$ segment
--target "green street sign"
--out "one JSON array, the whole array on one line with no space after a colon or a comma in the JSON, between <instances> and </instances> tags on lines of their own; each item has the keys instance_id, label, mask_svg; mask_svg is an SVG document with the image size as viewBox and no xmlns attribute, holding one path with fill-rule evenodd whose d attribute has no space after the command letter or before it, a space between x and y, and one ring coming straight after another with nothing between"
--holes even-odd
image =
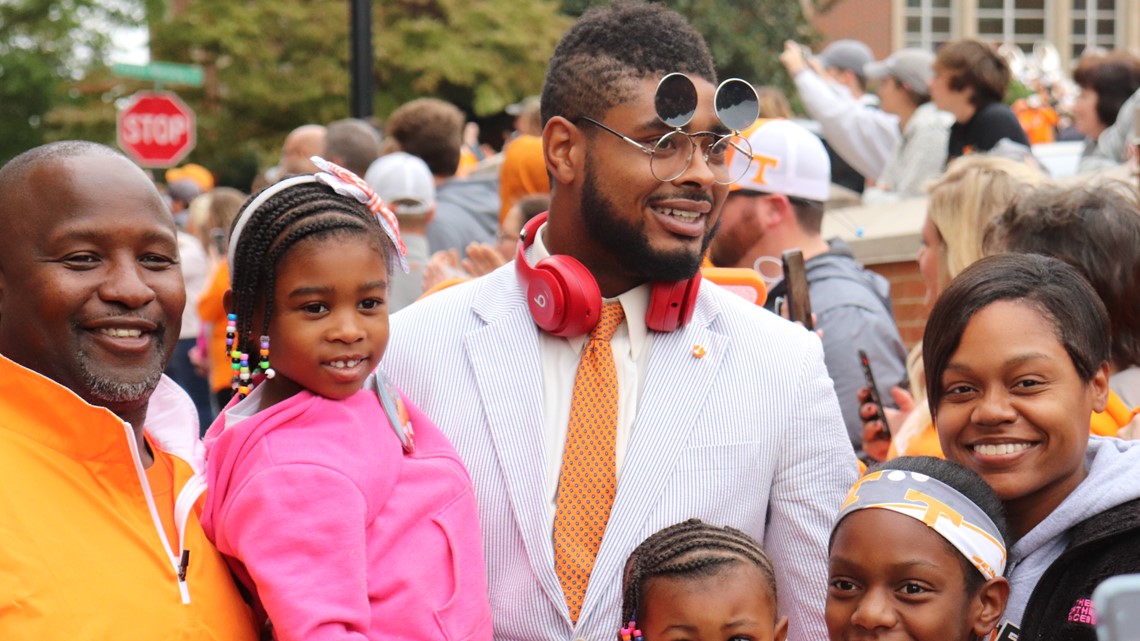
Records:
<instances>
[{"instance_id":1,"label":"green street sign","mask_svg":"<svg viewBox=\"0 0 1140 641\"><path fill-rule=\"evenodd\" d=\"M159 83L185 85L197 87L202 86L204 74L201 66L163 62L153 62L146 65L140 65L117 63L112 66L112 70L115 75L139 79Z\"/></svg>"}]
</instances>

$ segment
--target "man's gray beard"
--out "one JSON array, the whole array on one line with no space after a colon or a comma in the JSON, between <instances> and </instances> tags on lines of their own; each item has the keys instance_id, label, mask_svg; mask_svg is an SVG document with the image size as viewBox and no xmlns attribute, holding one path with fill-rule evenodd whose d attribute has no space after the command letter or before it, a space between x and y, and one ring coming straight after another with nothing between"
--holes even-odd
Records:
<instances>
[{"instance_id":1,"label":"man's gray beard","mask_svg":"<svg viewBox=\"0 0 1140 641\"><path fill-rule=\"evenodd\" d=\"M92 399L110 404L129 403L147 400L156 388L163 374L162 370L158 369L140 381L132 382L123 382L109 379L105 376L98 375L89 369L87 355L80 353L78 360L79 366L87 389Z\"/></svg>"}]
</instances>

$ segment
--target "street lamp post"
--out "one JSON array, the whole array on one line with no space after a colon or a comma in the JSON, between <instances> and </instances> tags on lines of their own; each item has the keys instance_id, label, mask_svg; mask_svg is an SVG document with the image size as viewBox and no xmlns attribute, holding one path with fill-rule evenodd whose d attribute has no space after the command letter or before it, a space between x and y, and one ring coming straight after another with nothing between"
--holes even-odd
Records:
<instances>
[{"instance_id":1,"label":"street lamp post","mask_svg":"<svg viewBox=\"0 0 1140 641\"><path fill-rule=\"evenodd\" d=\"M350 0L351 4L350 16L351 34L350 54L351 98L350 110L353 118L367 119L373 115L372 37L371 31L372 15L372 0Z\"/></svg>"}]
</instances>

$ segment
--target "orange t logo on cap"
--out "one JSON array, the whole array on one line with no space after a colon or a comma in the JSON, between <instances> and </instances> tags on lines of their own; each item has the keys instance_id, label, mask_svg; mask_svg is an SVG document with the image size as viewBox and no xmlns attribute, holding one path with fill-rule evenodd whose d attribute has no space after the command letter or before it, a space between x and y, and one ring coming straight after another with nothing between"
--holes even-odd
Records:
<instances>
[{"instance_id":1,"label":"orange t logo on cap","mask_svg":"<svg viewBox=\"0 0 1140 641\"><path fill-rule=\"evenodd\" d=\"M758 170L752 180L755 184L766 185L765 173L768 167L778 167L779 163L779 159L754 153L752 158L758 163Z\"/></svg>"}]
</instances>

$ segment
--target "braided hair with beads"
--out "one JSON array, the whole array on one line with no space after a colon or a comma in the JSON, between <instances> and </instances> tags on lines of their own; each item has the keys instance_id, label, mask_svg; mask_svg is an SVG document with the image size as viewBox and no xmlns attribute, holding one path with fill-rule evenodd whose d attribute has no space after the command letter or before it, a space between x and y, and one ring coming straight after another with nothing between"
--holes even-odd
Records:
<instances>
[{"instance_id":1,"label":"braided hair with beads","mask_svg":"<svg viewBox=\"0 0 1140 641\"><path fill-rule=\"evenodd\" d=\"M657 577L695 577L712 575L724 566L735 563L751 563L757 566L765 578L771 591L772 601L776 603L777 588L773 564L759 544L748 534L730 527L719 527L707 524L698 519L690 519L661 530L649 537L634 550L626 564L623 584L622 624L629 622L632 629L636 612L640 609L645 586L650 579Z\"/></svg>"},{"instance_id":2,"label":"braided hair with beads","mask_svg":"<svg viewBox=\"0 0 1140 641\"><path fill-rule=\"evenodd\" d=\"M283 187L271 186L261 193L250 198L242 208L243 214L234 224L231 234L233 243L230 267L231 272L233 345L229 346L234 363L234 387L240 397L247 395L252 385L252 375L260 372L272 376L269 361L267 338L272 317L277 266L290 249L303 240L341 235L373 237L386 262L390 263L390 249L381 222L367 204L341 193L321 181L305 181ZM261 342L254 340L254 317L258 308L262 310L260 328ZM248 353L259 354L258 366L249 371ZM265 198L266 192L278 190Z\"/></svg>"}]
</instances>

